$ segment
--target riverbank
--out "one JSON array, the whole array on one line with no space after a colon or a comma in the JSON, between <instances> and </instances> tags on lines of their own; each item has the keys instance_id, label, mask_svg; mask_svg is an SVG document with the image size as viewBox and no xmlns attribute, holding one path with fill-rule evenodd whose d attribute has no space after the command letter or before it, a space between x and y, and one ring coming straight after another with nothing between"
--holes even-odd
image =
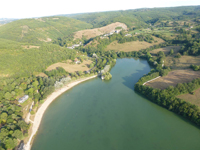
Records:
<instances>
[{"instance_id":1,"label":"riverbank","mask_svg":"<svg viewBox=\"0 0 200 150\"><path fill-rule=\"evenodd\" d=\"M38 129L42 119L44 113L53 100L54 100L59 96L71 88L80 83L93 78L97 77L97 75L96 75L86 78L76 81L72 82L60 89L54 92L50 95L49 95L45 101L40 107L36 113L35 115L34 122L33 122L31 135L28 141L24 147L24 150L30 150L31 148L31 142Z\"/></svg>"}]
</instances>

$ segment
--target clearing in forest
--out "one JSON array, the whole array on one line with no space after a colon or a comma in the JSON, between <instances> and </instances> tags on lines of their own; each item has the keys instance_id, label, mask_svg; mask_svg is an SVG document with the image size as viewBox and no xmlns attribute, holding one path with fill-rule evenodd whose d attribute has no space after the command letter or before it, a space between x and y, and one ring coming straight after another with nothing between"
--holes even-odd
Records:
<instances>
[{"instance_id":1,"label":"clearing in forest","mask_svg":"<svg viewBox=\"0 0 200 150\"><path fill-rule=\"evenodd\" d=\"M127 26L123 23L117 22L110 24L106 26L99 28L90 29L78 31L79 32L75 32L74 39L81 39L84 35L87 39L91 39L90 38L94 37L108 33L113 32L117 29L114 28L118 27L122 27L122 29L127 30Z\"/></svg>"},{"instance_id":2,"label":"clearing in forest","mask_svg":"<svg viewBox=\"0 0 200 150\"><path fill-rule=\"evenodd\" d=\"M89 66L92 62L91 60L83 60L83 62L79 64L75 64L71 62L67 61L69 62L65 63L61 62L53 64L46 69L46 71L49 71L58 68L56 67L61 67L65 69L66 71L70 73L78 71L86 71L90 69Z\"/></svg>"},{"instance_id":3,"label":"clearing in forest","mask_svg":"<svg viewBox=\"0 0 200 150\"><path fill-rule=\"evenodd\" d=\"M196 90L194 90L194 94L190 94L190 93L177 96L179 98L191 103L192 104L194 104L200 107L200 88Z\"/></svg>"},{"instance_id":4,"label":"clearing in forest","mask_svg":"<svg viewBox=\"0 0 200 150\"><path fill-rule=\"evenodd\" d=\"M170 86L175 86L179 83L186 83L192 81L192 80L200 77L200 71L194 71L191 69L187 69L183 70L175 70L168 73L168 75L164 76L152 81L153 82L149 82L145 85L150 86L154 88L164 89Z\"/></svg>"},{"instance_id":5,"label":"clearing in forest","mask_svg":"<svg viewBox=\"0 0 200 150\"><path fill-rule=\"evenodd\" d=\"M116 41L113 42L107 46L106 50L122 51L127 52L134 51L138 51L142 49L145 49L154 45L157 45L161 43L163 43L165 42L161 39L153 36L154 40L158 42L149 43L144 41L135 41L123 43L121 44Z\"/></svg>"}]
</instances>

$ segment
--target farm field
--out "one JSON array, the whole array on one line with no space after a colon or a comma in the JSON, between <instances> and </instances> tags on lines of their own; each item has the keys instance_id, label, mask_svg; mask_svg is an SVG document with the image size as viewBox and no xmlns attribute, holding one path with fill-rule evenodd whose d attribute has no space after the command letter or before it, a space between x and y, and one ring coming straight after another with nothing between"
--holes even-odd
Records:
<instances>
[{"instance_id":1,"label":"farm field","mask_svg":"<svg viewBox=\"0 0 200 150\"><path fill-rule=\"evenodd\" d=\"M79 64L72 64L72 63L68 61L67 63L63 63L63 62L56 63L50 66L45 70L48 71L58 68L56 67L61 67L65 69L65 71L69 72L70 73L78 71L86 71L90 69L89 66L92 62L91 60L83 60L83 62Z\"/></svg>"},{"instance_id":2,"label":"farm field","mask_svg":"<svg viewBox=\"0 0 200 150\"><path fill-rule=\"evenodd\" d=\"M167 55L168 55L171 49L173 49L175 54L176 53L180 50L181 47L179 46L167 46L167 47L156 49L152 51L149 52L152 54L156 54L160 51L164 52L166 56Z\"/></svg>"},{"instance_id":3,"label":"farm field","mask_svg":"<svg viewBox=\"0 0 200 150\"><path fill-rule=\"evenodd\" d=\"M191 103L192 104L194 104L200 107L200 88L196 90L195 89L194 94L190 94L190 93L177 96L179 98Z\"/></svg>"},{"instance_id":4,"label":"farm field","mask_svg":"<svg viewBox=\"0 0 200 150\"><path fill-rule=\"evenodd\" d=\"M128 42L121 44L117 43L117 41L112 42L111 44L107 46L106 50L125 51L123 52L138 51L142 49L144 49L150 47L154 45L157 45L164 42L162 39L155 37L153 37L155 41L158 41L156 42L150 43L143 41L136 41Z\"/></svg>"},{"instance_id":5,"label":"farm field","mask_svg":"<svg viewBox=\"0 0 200 150\"><path fill-rule=\"evenodd\" d=\"M168 56L167 58L166 56L165 62L165 66L170 67L173 69L186 69L190 67L190 65L200 65L200 56L181 56L181 58L174 58L174 56Z\"/></svg>"},{"instance_id":6,"label":"farm field","mask_svg":"<svg viewBox=\"0 0 200 150\"><path fill-rule=\"evenodd\" d=\"M184 70L175 70L168 73L168 75L164 76L152 81L153 82L148 82L146 85L154 88L165 89L170 86L175 86L179 83L186 83L192 81L192 80L200 77L200 71L194 71L190 69L186 69Z\"/></svg>"}]
</instances>

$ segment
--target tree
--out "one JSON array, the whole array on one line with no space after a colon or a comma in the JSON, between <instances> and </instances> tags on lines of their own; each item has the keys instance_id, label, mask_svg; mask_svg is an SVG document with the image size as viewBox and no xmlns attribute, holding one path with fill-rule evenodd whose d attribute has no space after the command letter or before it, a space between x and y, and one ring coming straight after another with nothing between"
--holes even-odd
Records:
<instances>
[{"instance_id":1,"label":"tree","mask_svg":"<svg viewBox=\"0 0 200 150\"><path fill-rule=\"evenodd\" d=\"M12 96L9 92L6 92L4 96L6 98L4 99L10 100Z\"/></svg>"},{"instance_id":2,"label":"tree","mask_svg":"<svg viewBox=\"0 0 200 150\"><path fill-rule=\"evenodd\" d=\"M12 136L18 138L16 139L22 140L23 139L23 135L22 131L18 130L15 130L13 134L12 135Z\"/></svg>"},{"instance_id":3,"label":"tree","mask_svg":"<svg viewBox=\"0 0 200 150\"><path fill-rule=\"evenodd\" d=\"M3 139L6 139L9 133L9 131L7 129L3 128L1 129L0 140L3 141L5 140Z\"/></svg>"},{"instance_id":4,"label":"tree","mask_svg":"<svg viewBox=\"0 0 200 150\"><path fill-rule=\"evenodd\" d=\"M4 112L4 113L1 114L1 119L3 123L6 123L8 115L8 114Z\"/></svg>"},{"instance_id":5,"label":"tree","mask_svg":"<svg viewBox=\"0 0 200 150\"><path fill-rule=\"evenodd\" d=\"M170 51L170 55L173 55L174 54L174 50L172 48Z\"/></svg>"},{"instance_id":6,"label":"tree","mask_svg":"<svg viewBox=\"0 0 200 150\"><path fill-rule=\"evenodd\" d=\"M17 139L8 138L5 142L5 147L8 149L12 149L16 147L17 145Z\"/></svg>"},{"instance_id":7,"label":"tree","mask_svg":"<svg viewBox=\"0 0 200 150\"><path fill-rule=\"evenodd\" d=\"M181 56L180 52L179 54L178 52L175 57L178 58L182 57Z\"/></svg>"}]
</instances>

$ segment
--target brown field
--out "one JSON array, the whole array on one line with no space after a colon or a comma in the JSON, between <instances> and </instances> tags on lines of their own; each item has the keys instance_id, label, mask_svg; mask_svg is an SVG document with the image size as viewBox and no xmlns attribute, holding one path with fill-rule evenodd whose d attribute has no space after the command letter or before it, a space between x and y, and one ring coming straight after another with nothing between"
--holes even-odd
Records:
<instances>
[{"instance_id":1,"label":"brown field","mask_svg":"<svg viewBox=\"0 0 200 150\"><path fill-rule=\"evenodd\" d=\"M111 44L107 46L106 50L125 51L123 52L135 51L139 51L139 50L147 48L154 45L157 45L164 42L162 39L155 37L153 37L155 41L158 41L155 43L156 42L150 43L143 41L136 41L128 42L121 44L117 43L117 41L112 42Z\"/></svg>"},{"instance_id":2,"label":"brown field","mask_svg":"<svg viewBox=\"0 0 200 150\"><path fill-rule=\"evenodd\" d=\"M175 86L179 83L186 83L191 81L196 78L199 78L200 76L200 71L194 71L190 69L187 69L183 70L176 70L169 72L169 74L163 77L161 77L157 79L152 81L153 82L149 82L145 85L150 86L154 88L164 89L168 87L169 86Z\"/></svg>"},{"instance_id":3,"label":"brown field","mask_svg":"<svg viewBox=\"0 0 200 150\"><path fill-rule=\"evenodd\" d=\"M194 95L192 94L187 93L189 94L185 94L177 96L179 98L191 103L192 104L194 104L200 107L200 88L194 91L195 94Z\"/></svg>"},{"instance_id":4,"label":"brown field","mask_svg":"<svg viewBox=\"0 0 200 150\"><path fill-rule=\"evenodd\" d=\"M89 70L89 64L93 63L92 62L91 60L84 60L83 63L79 64L72 64L68 62L69 63L61 63L63 62L56 63L50 66L45 70L48 71L58 68L56 67L61 67L65 69L66 71L70 73L78 71L85 71Z\"/></svg>"},{"instance_id":5,"label":"brown field","mask_svg":"<svg viewBox=\"0 0 200 150\"><path fill-rule=\"evenodd\" d=\"M171 49L173 49L175 54L176 53L180 50L181 47L179 46L167 46L167 47L156 49L152 51L149 52L152 54L156 54L160 51L162 51L166 54L164 55L168 55Z\"/></svg>"},{"instance_id":6,"label":"brown field","mask_svg":"<svg viewBox=\"0 0 200 150\"><path fill-rule=\"evenodd\" d=\"M165 66L171 66L172 69L185 69L189 68L191 64L196 65L200 65L200 56L181 56L181 58L174 58L174 56L168 56L167 58L166 56L165 62Z\"/></svg>"},{"instance_id":7,"label":"brown field","mask_svg":"<svg viewBox=\"0 0 200 150\"><path fill-rule=\"evenodd\" d=\"M91 29L83 30L76 32L75 31L74 39L79 39L77 38L81 39L84 35L87 39L91 39L90 38L105 34L105 33L109 33L116 30L114 29L117 27L121 27L125 30L127 30L127 26L124 23L116 22L100 28Z\"/></svg>"}]
</instances>

